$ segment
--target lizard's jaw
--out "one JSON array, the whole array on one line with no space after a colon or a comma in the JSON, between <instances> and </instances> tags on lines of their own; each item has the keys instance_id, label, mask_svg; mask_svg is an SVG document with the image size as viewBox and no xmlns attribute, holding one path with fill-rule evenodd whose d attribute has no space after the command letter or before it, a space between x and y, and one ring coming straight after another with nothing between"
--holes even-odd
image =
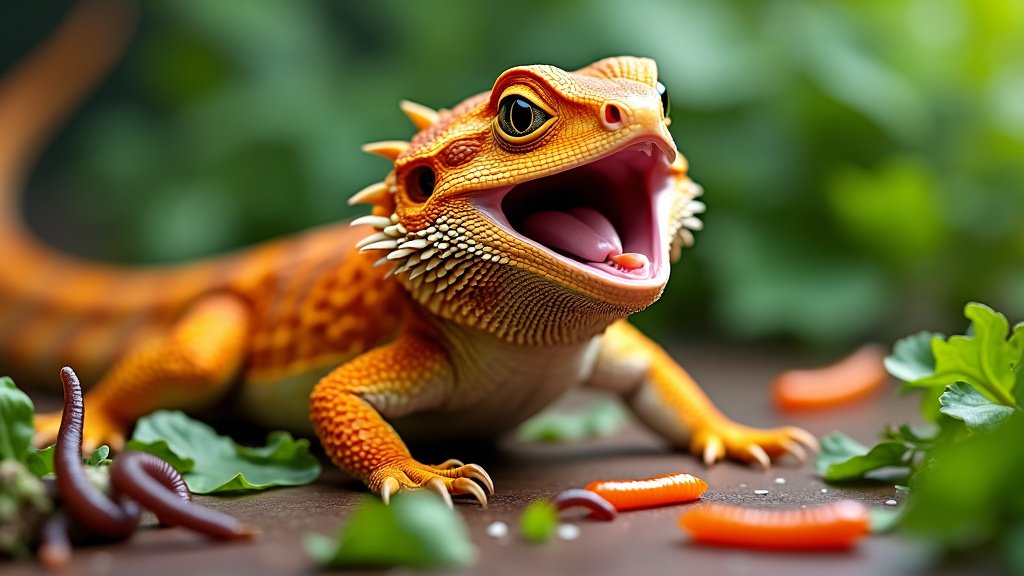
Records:
<instances>
[{"instance_id":1,"label":"lizard's jaw","mask_svg":"<svg viewBox=\"0 0 1024 576\"><path fill-rule=\"evenodd\" d=\"M600 281L624 287L639 288L660 285L667 281L668 269L667 225L671 184L670 162L675 153L659 140L645 139L633 142L602 158L555 174L477 196L476 206L500 227L521 241L541 249L564 264L580 270Z\"/></svg>"}]
</instances>

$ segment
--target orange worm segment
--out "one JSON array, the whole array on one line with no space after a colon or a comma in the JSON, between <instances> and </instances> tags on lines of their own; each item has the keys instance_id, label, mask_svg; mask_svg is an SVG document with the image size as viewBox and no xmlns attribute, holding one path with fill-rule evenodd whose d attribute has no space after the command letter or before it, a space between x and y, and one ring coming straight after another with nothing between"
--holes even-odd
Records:
<instances>
[{"instance_id":1,"label":"orange worm segment","mask_svg":"<svg viewBox=\"0 0 1024 576\"><path fill-rule=\"evenodd\" d=\"M840 500L818 506L801 509L774 509L750 508L716 503L702 505L682 515L678 523L696 543L758 549L795 550L847 550L869 531L870 521L868 508L857 501Z\"/></svg>"},{"instance_id":2,"label":"orange worm segment","mask_svg":"<svg viewBox=\"0 0 1024 576\"><path fill-rule=\"evenodd\" d=\"M884 363L887 349L875 344L866 344L847 357L827 367L812 369L788 370L778 375L772 385L773 402L777 408L784 411L791 411L817 409L846 404L867 396L881 388L888 378Z\"/></svg>"},{"instance_id":3,"label":"orange worm segment","mask_svg":"<svg viewBox=\"0 0 1024 576\"><path fill-rule=\"evenodd\" d=\"M692 501L701 497L708 488L707 482L688 473L674 473L645 479L595 481L587 485L586 489L603 497L619 511L637 509Z\"/></svg>"}]
</instances>

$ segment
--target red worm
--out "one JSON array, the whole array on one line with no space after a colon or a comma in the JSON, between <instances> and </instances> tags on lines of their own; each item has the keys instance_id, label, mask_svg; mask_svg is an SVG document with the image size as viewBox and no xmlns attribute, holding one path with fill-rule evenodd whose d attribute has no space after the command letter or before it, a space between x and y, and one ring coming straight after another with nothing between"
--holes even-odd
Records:
<instances>
[{"instance_id":1,"label":"red worm","mask_svg":"<svg viewBox=\"0 0 1024 576\"><path fill-rule=\"evenodd\" d=\"M87 530L98 536L114 539L124 539L131 535L139 525L141 514L138 506L133 502L117 502L109 498L89 482L82 464L81 454L84 419L84 408L80 383L74 371L65 366L60 373L65 401L54 453L54 465L57 485L64 506L75 521Z\"/></svg>"},{"instance_id":2,"label":"red worm","mask_svg":"<svg viewBox=\"0 0 1024 576\"><path fill-rule=\"evenodd\" d=\"M646 479L594 481L587 485L585 489L600 495L609 502L619 511L651 507L691 501L700 498L709 486L705 481L686 473L674 473Z\"/></svg>"},{"instance_id":3,"label":"red worm","mask_svg":"<svg viewBox=\"0 0 1024 576\"><path fill-rule=\"evenodd\" d=\"M562 491L550 501L559 511L578 506L586 508L590 511L589 518L596 520L609 521L614 519L617 514L615 507L606 499L594 492L582 489L570 489Z\"/></svg>"},{"instance_id":4,"label":"red worm","mask_svg":"<svg viewBox=\"0 0 1024 576\"><path fill-rule=\"evenodd\" d=\"M217 511L190 503L191 495L177 471L163 460L151 454L140 452L127 452L120 455L110 467L111 482L115 489L139 502L144 507L155 513L161 523L173 526L182 526L218 539L235 539L248 538L256 535L257 531L232 517Z\"/></svg>"}]
</instances>

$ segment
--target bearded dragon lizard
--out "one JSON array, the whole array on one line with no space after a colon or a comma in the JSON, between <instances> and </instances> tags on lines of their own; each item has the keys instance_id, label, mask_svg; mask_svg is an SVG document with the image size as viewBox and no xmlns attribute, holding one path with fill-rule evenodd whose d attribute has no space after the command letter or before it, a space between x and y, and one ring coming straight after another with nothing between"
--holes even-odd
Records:
<instances>
[{"instance_id":1,"label":"bearded dragon lizard","mask_svg":"<svg viewBox=\"0 0 1024 576\"><path fill-rule=\"evenodd\" d=\"M692 242L705 206L669 131L668 95L652 59L611 57L572 72L545 65L515 67L499 75L490 90L442 111L403 101L401 108L419 131L410 140L369 143L364 149L394 161L385 179L355 194L349 202L371 204L373 213L346 224L329 226L225 256L182 265L131 269L88 262L57 252L34 239L16 217L17 194L43 141L116 58L129 34L131 19L117 0L90 0L78 6L50 40L6 77L0 89L0 340L5 368L49 376L66 363L99 380L87 396L86 448L105 442L117 449L134 420L159 408L197 409L214 405L234 386L243 411L263 425L313 430L333 462L386 500L397 491L426 488L444 496L468 494L485 505L494 485L482 467L453 460L435 466L414 459L401 437L458 439L507 431L574 387L585 386L617 393L650 428L711 464L726 456L763 465L788 453L802 460L817 440L799 428L754 429L728 420L670 355L628 323L626 317L655 303L667 284L671 262ZM37 415L38 442L50 442L57 428L58 415Z\"/></svg>"}]
</instances>

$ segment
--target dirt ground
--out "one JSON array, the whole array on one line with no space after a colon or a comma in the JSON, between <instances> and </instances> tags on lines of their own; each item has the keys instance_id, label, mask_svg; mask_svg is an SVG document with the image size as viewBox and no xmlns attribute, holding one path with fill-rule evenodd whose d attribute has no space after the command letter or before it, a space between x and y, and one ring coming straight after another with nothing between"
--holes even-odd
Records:
<instances>
[{"instance_id":1,"label":"dirt ground","mask_svg":"<svg viewBox=\"0 0 1024 576\"><path fill-rule=\"evenodd\" d=\"M729 574L842 575L934 574L921 545L892 536L870 536L849 553L776 553L700 547L689 542L676 523L686 505L623 513L613 522L575 521L580 530L579 539L532 546L516 536L517 518L527 503L597 479L644 477L685 470L703 478L711 485L703 500L752 505L797 507L850 497L881 508L888 499L900 500L892 485L828 486L817 477L812 467L785 460L767 472L729 462L707 469L690 455L673 451L631 421L613 437L571 444L523 444L510 437L489 446L447 446L432 456L442 459L453 457L482 464L495 480L496 493L486 510L471 501L456 501L481 556L475 566L450 572L458 574L516 575L567 574ZM180 529L146 528L125 544L77 548L71 565L60 574L94 576L215 574L248 576L306 574L321 572L300 544L307 533L332 534L365 493L361 486L345 479L328 465L319 481L308 486L233 497L196 497L199 502L235 515L261 528L262 536L251 543L217 544ZM888 392L843 409L788 416L777 414L769 404L768 385L778 370L807 363L807 359L789 354L684 344L671 348L729 416L753 425L797 424L820 436L837 428L868 444L885 424L916 419L916 401L911 398L896 398ZM12 576L47 573L28 561L0 565L0 574ZM511 527L510 536L496 540L486 534L486 526L500 519ZM971 568L946 565L940 573L970 573ZM579 394L563 399L563 405L580 404L588 399Z\"/></svg>"}]
</instances>

